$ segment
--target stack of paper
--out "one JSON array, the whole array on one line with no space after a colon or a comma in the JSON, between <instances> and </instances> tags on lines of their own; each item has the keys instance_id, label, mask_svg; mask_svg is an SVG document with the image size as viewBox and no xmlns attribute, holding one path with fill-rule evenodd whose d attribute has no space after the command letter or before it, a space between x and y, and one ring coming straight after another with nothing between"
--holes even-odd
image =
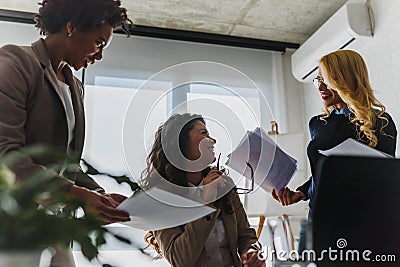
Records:
<instances>
[{"instance_id":1,"label":"stack of paper","mask_svg":"<svg viewBox=\"0 0 400 267\"><path fill-rule=\"evenodd\" d=\"M265 132L262 128L256 128L255 130L247 133L233 152L229 155L226 164L228 166L249 179L251 179L251 169L246 165L247 161L252 167L254 171L254 180L255 184L261 186L265 191L270 192L274 189L279 190L287 185L297 169L297 161L282 150Z\"/></svg>"},{"instance_id":2,"label":"stack of paper","mask_svg":"<svg viewBox=\"0 0 400 267\"><path fill-rule=\"evenodd\" d=\"M319 150L320 153L326 156L349 156L358 157L356 156L363 157L392 157L392 156L373 148L369 147L369 146L354 139L350 138L349 138L344 141L338 145L330 149L326 150Z\"/></svg>"}]
</instances>

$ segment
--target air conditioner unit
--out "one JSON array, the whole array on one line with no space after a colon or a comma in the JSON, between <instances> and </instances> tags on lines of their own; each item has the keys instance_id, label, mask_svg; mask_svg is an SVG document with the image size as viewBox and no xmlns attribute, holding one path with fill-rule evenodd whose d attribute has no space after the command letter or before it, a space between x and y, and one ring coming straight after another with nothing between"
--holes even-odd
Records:
<instances>
[{"instance_id":1,"label":"air conditioner unit","mask_svg":"<svg viewBox=\"0 0 400 267\"><path fill-rule=\"evenodd\" d=\"M311 82L313 78L317 76L318 66L319 59L326 54L341 49L347 49L356 50L372 38L373 34L372 26L372 22L367 4L363 3L348 2L344 5L331 17L308 39L294 52L291 58L292 62L292 71L295 78L302 82Z\"/></svg>"}]
</instances>

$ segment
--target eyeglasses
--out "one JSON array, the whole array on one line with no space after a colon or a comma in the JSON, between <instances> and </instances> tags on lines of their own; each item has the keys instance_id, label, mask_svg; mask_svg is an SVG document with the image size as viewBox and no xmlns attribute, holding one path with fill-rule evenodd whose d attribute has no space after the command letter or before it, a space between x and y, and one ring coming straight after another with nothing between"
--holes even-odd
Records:
<instances>
[{"instance_id":1,"label":"eyeglasses","mask_svg":"<svg viewBox=\"0 0 400 267\"><path fill-rule=\"evenodd\" d=\"M250 188L245 188L235 187L237 194L247 194L253 191L254 189L254 170L253 168L249 162L246 162L246 164L249 168L251 173L250 181L251 179L251 184ZM229 170L222 167L220 168L220 159L221 153L220 153L217 160L216 168L217 170L221 170L223 172L227 175L229 174Z\"/></svg>"},{"instance_id":2,"label":"eyeglasses","mask_svg":"<svg viewBox=\"0 0 400 267\"><path fill-rule=\"evenodd\" d=\"M312 80L312 81L315 88L318 89L320 88L321 84L325 84L327 87L327 85L322 78L318 77L317 77Z\"/></svg>"},{"instance_id":3,"label":"eyeglasses","mask_svg":"<svg viewBox=\"0 0 400 267\"><path fill-rule=\"evenodd\" d=\"M215 169L219 170L220 171L226 175L229 175L229 170L223 167L220 168L220 160L221 154L220 152L217 160L217 163Z\"/></svg>"},{"instance_id":4,"label":"eyeglasses","mask_svg":"<svg viewBox=\"0 0 400 267\"><path fill-rule=\"evenodd\" d=\"M246 162L246 164L249 168L251 172L251 178L250 176L251 184L250 188L242 188L236 187L236 190L237 194L247 194L253 191L254 189L254 170L250 163L248 162Z\"/></svg>"}]
</instances>

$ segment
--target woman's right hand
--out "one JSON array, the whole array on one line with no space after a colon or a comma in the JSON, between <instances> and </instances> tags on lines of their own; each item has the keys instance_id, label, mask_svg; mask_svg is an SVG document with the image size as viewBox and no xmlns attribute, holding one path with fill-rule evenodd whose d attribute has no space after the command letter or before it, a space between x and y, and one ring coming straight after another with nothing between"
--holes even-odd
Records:
<instances>
[{"instance_id":1,"label":"woman's right hand","mask_svg":"<svg viewBox=\"0 0 400 267\"><path fill-rule=\"evenodd\" d=\"M273 188L271 193L273 198L280 202L283 206L285 206L297 203L298 202L305 199L306 197L303 192L299 191L293 191L291 190L287 187L286 187L279 190L278 194L276 194L275 188L274 190Z\"/></svg>"},{"instance_id":2,"label":"woman's right hand","mask_svg":"<svg viewBox=\"0 0 400 267\"><path fill-rule=\"evenodd\" d=\"M105 223L110 223L128 221L130 220L128 213L124 211L116 209L117 205L115 201L112 198L112 197L106 194L101 194L83 187L73 185L68 192L68 195L71 197L80 199L85 201L87 210L97 214L98 218Z\"/></svg>"},{"instance_id":3,"label":"woman's right hand","mask_svg":"<svg viewBox=\"0 0 400 267\"><path fill-rule=\"evenodd\" d=\"M206 204L213 202L216 200L218 191L218 187L222 187L225 185L225 181L222 176L223 172L215 169L211 169L211 170L208 174L203 180L203 188L202 201L205 205Z\"/></svg>"}]
</instances>

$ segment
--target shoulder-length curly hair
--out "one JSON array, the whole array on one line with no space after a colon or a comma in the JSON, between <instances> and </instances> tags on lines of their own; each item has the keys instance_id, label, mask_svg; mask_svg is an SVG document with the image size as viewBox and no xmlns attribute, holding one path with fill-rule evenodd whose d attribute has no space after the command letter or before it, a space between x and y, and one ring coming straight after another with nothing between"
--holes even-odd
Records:
<instances>
[{"instance_id":1,"label":"shoulder-length curly hair","mask_svg":"<svg viewBox=\"0 0 400 267\"><path fill-rule=\"evenodd\" d=\"M150 187L158 182L159 178L162 178L176 185L183 186L188 186L186 178L186 172L176 167L175 164L171 164L171 160L178 160L173 156L178 155L182 155L186 158L186 150L189 140L189 132L193 129L195 124L199 121L205 124L204 118L201 115L185 113L186 114L174 114L162 125L157 130L152 148L147 158L147 164L146 169L142 172L141 183L145 188ZM174 151L171 155L167 155L167 151Z\"/></svg>"},{"instance_id":2,"label":"shoulder-length curly hair","mask_svg":"<svg viewBox=\"0 0 400 267\"><path fill-rule=\"evenodd\" d=\"M100 27L104 24L107 23L115 29L120 29L129 35L129 28L132 22L127 16L127 9L120 7L121 3L120 0L43 0L40 4L39 12L35 16L36 27L40 29L40 33L44 35L53 34L57 33L69 22L80 31L86 32Z\"/></svg>"},{"instance_id":3,"label":"shoulder-length curly hair","mask_svg":"<svg viewBox=\"0 0 400 267\"><path fill-rule=\"evenodd\" d=\"M179 168L173 162L179 161L179 157L175 158L178 153L187 158L187 150L190 140L189 134L197 122L201 122L206 124L204 119L201 115L185 113L186 114L174 114L162 125L158 129L155 135L155 139L152 147L147 159L147 168L142 172L140 184L144 188L148 188L153 186L160 182L160 179L164 179L176 185L186 187L188 186L186 171ZM227 213L233 213L233 207L229 200L230 191L214 202L214 205ZM152 246L158 254L157 258L162 257L162 252L155 238L153 231L149 231L144 237L147 247ZM205 177L210 170L210 166L202 171ZM174 151L171 156L165 151Z\"/></svg>"},{"instance_id":4,"label":"shoulder-length curly hair","mask_svg":"<svg viewBox=\"0 0 400 267\"><path fill-rule=\"evenodd\" d=\"M369 77L366 64L361 55L354 51L350 50L339 50L323 56L320 60L320 69L326 83L337 92L343 101L345 102L352 113L351 122L355 124L359 130L358 135L358 139L362 139L364 136L368 139L370 147L376 147L378 140L374 128L377 118L383 121L381 130L388 125L388 119L384 116L385 108L375 97L369 81ZM325 118L329 116L329 110L325 109L326 114L321 118Z\"/></svg>"},{"instance_id":5,"label":"shoulder-length curly hair","mask_svg":"<svg viewBox=\"0 0 400 267\"><path fill-rule=\"evenodd\" d=\"M190 138L189 133L194 127L195 123L199 121L205 124L205 121L202 116L194 114L184 113L186 114L173 114L164 124L160 126L155 134L154 142L150 152L146 160L147 164L146 169L142 172L140 185L144 188L154 187L162 178L176 185L183 186L188 186L186 175L184 171L171 164L170 160L175 160L168 158L166 151L175 151L174 155L180 151L184 157L186 153L186 148ZM148 231L145 236L144 239L147 245L144 249L149 247L153 247L157 253L156 259L162 258L162 252L160 247L155 238L154 231Z\"/></svg>"}]
</instances>

